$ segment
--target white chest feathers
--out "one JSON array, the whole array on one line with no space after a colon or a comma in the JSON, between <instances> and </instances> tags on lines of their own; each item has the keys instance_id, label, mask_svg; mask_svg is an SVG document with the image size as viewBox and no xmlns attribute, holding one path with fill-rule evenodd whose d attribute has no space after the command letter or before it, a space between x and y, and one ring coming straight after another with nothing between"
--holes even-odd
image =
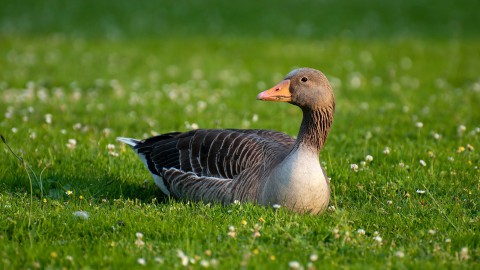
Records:
<instances>
[{"instance_id":1,"label":"white chest feathers","mask_svg":"<svg viewBox=\"0 0 480 270\"><path fill-rule=\"evenodd\" d=\"M267 181L260 197L260 203L264 205L269 205L278 204L298 212L318 213L323 211L327 208L330 194L329 185L320 165L318 157L314 152L299 148L298 150L290 153L271 173Z\"/></svg>"}]
</instances>

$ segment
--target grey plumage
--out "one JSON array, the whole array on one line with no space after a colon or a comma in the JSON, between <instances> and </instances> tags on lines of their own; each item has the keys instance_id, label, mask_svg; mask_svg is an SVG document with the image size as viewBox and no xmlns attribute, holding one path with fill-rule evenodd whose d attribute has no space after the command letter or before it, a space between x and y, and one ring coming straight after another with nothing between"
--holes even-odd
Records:
<instances>
[{"instance_id":1,"label":"grey plumage","mask_svg":"<svg viewBox=\"0 0 480 270\"><path fill-rule=\"evenodd\" d=\"M175 132L152 137L142 141L128 138L117 139L130 145L141 158L161 189L167 194L179 198L228 203L238 200L268 204L279 203L297 211L317 213L323 211L329 199L328 179L318 162L318 155L327 137L333 118L334 105L333 94L326 78L321 72L311 69L299 69L291 72L281 84L260 94L258 98L263 100L286 101L301 107L303 112L303 119L297 139L276 131L265 130L213 129L203 129L186 132ZM296 164L286 172L284 168ZM299 194L288 194L289 189ZM303 165L307 168L297 168Z\"/></svg>"}]
</instances>

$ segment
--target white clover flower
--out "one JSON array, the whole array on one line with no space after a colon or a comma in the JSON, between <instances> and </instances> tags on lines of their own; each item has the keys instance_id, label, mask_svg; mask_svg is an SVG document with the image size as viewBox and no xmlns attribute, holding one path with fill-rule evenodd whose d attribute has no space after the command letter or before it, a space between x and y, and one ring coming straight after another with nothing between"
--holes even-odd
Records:
<instances>
[{"instance_id":1,"label":"white clover flower","mask_svg":"<svg viewBox=\"0 0 480 270\"><path fill-rule=\"evenodd\" d=\"M73 214L74 216L79 218L82 219L86 220L89 219L89 213L85 211L77 211L73 212Z\"/></svg>"},{"instance_id":2,"label":"white clover flower","mask_svg":"<svg viewBox=\"0 0 480 270\"><path fill-rule=\"evenodd\" d=\"M258 120L258 115L256 114L255 113L252 117L252 122L257 122Z\"/></svg>"},{"instance_id":3,"label":"white clover flower","mask_svg":"<svg viewBox=\"0 0 480 270\"><path fill-rule=\"evenodd\" d=\"M297 269L301 269L301 264L297 261L290 261L289 264L290 269L296 270Z\"/></svg>"},{"instance_id":4,"label":"white clover flower","mask_svg":"<svg viewBox=\"0 0 480 270\"><path fill-rule=\"evenodd\" d=\"M66 143L67 148L72 149L72 150L75 149L76 145L77 145L77 141L74 139L69 139L67 145Z\"/></svg>"},{"instance_id":5,"label":"white clover flower","mask_svg":"<svg viewBox=\"0 0 480 270\"><path fill-rule=\"evenodd\" d=\"M360 228L360 229L357 230L357 234L361 235L365 235L366 231L365 233L365 230Z\"/></svg>"},{"instance_id":6,"label":"white clover flower","mask_svg":"<svg viewBox=\"0 0 480 270\"><path fill-rule=\"evenodd\" d=\"M417 188L416 193L421 194L423 194L427 191L418 189Z\"/></svg>"},{"instance_id":7,"label":"white clover flower","mask_svg":"<svg viewBox=\"0 0 480 270\"><path fill-rule=\"evenodd\" d=\"M385 147L383 151L383 154L388 155L390 154L390 148L389 147Z\"/></svg>"},{"instance_id":8,"label":"white clover flower","mask_svg":"<svg viewBox=\"0 0 480 270\"><path fill-rule=\"evenodd\" d=\"M207 102L203 101L198 101L197 104L197 106L200 111L204 110L207 106Z\"/></svg>"},{"instance_id":9,"label":"white clover flower","mask_svg":"<svg viewBox=\"0 0 480 270\"><path fill-rule=\"evenodd\" d=\"M471 145L469 144L468 143L466 147L468 151L474 151L474 147Z\"/></svg>"},{"instance_id":10,"label":"white clover flower","mask_svg":"<svg viewBox=\"0 0 480 270\"><path fill-rule=\"evenodd\" d=\"M184 251L178 250L177 252L177 256L181 259L181 263L183 266L187 266L189 262L189 260L188 256L187 256L182 252Z\"/></svg>"},{"instance_id":11,"label":"white clover flower","mask_svg":"<svg viewBox=\"0 0 480 270\"><path fill-rule=\"evenodd\" d=\"M435 235L436 234L436 230L431 229L427 231L429 232L428 233L431 235Z\"/></svg>"},{"instance_id":12,"label":"white clover flower","mask_svg":"<svg viewBox=\"0 0 480 270\"><path fill-rule=\"evenodd\" d=\"M73 125L73 129L76 130L80 130L82 128L82 124L81 123L77 123Z\"/></svg>"},{"instance_id":13,"label":"white clover flower","mask_svg":"<svg viewBox=\"0 0 480 270\"><path fill-rule=\"evenodd\" d=\"M138 238L136 239L142 239L143 238L143 234L140 232L138 232L134 235Z\"/></svg>"},{"instance_id":14,"label":"white clover flower","mask_svg":"<svg viewBox=\"0 0 480 270\"><path fill-rule=\"evenodd\" d=\"M237 237L236 236L235 226L234 228L234 226L229 226L229 232L226 234L229 236L233 238Z\"/></svg>"},{"instance_id":15,"label":"white clover flower","mask_svg":"<svg viewBox=\"0 0 480 270\"><path fill-rule=\"evenodd\" d=\"M115 145L113 144L108 144L107 147L108 154L115 157L117 157L120 155L116 152L115 151Z\"/></svg>"},{"instance_id":16,"label":"white clover flower","mask_svg":"<svg viewBox=\"0 0 480 270\"><path fill-rule=\"evenodd\" d=\"M141 238L137 238L135 241L135 245L140 248L144 246L145 244L145 243Z\"/></svg>"},{"instance_id":17,"label":"white clover flower","mask_svg":"<svg viewBox=\"0 0 480 270\"><path fill-rule=\"evenodd\" d=\"M368 154L365 158L365 161L370 162L374 161L373 160L373 156L369 155Z\"/></svg>"},{"instance_id":18,"label":"white clover flower","mask_svg":"<svg viewBox=\"0 0 480 270\"><path fill-rule=\"evenodd\" d=\"M277 209L281 208L281 205L279 204L274 204L271 206L275 209Z\"/></svg>"},{"instance_id":19,"label":"white clover flower","mask_svg":"<svg viewBox=\"0 0 480 270\"><path fill-rule=\"evenodd\" d=\"M396 253L395 251L395 256L399 258L403 258L405 255L403 251L397 251Z\"/></svg>"},{"instance_id":20,"label":"white clover flower","mask_svg":"<svg viewBox=\"0 0 480 270\"><path fill-rule=\"evenodd\" d=\"M422 166L426 166L427 165L425 161L423 160L421 160L419 161Z\"/></svg>"},{"instance_id":21,"label":"white clover flower","mask_svg":"<svg viewBox=\"0 0 480 270\"><path fill-rule=\"evenodd\" d=\"M219 263L217 259L214 258L210 260L210 263L213 268L216 268L217 267Z\"/></svg>"},{"instance_id":22,"label":"white clover flower","mask_svg":"<svg viewBox=\"0 0 480 270\"><path fill-rule=\"evenodd\" d=\"M252 236L253 238L257 238L261 236L260 232L259 232L261 228L258 224L255 224L253 230L252 229L253 233Z\"/></svg>"},{"instance_id":23,"label":"white clover flower","mask_svg":"<svg viewBox=\"0 0 480 270\"><path fill-rule=\"evenodd\" d=\"M143 266L147 265L146 264L146 260L143 258L138 258L137 261L137 263Z\"/></svg>"},{"instance_id":24,"label":"white clover flower","mask_svg":"<svg viewBox=\"0 0 480 270\"><path fill-rule=\"evenodd\" d=\"M462 248L459 255L460 255L460 260L468 260L470 258L469 253L468 247L462 247Z\"/></svg>"},{"instance_id":25,"label":"white clover flower","mask_svg":"<svg viewBox=\"0 0 480 270\"><path fill-rule=\"evenodd\" d=\"M359 74L353 74L350 79L350 86L353 88L359 88L361 86L362 82L362 80Z\"/></svg>"},{"instance_id":26,"label":"white clover flower","mask_svg":"<svg viewBox=\"0 0 480 270\"><path fill-rule=\"evenodd\" d=\"M104 128L102 131L102 132L105 136L109 136L111 133L111 129L109 128Z\"/></svg>"},{"instance_id":27,"label":"white clover flower","mask_svg":"<svg viewBox=\"0 0 480 270\"><path fill-rule=\"evenodd\" d=\"M423 127L423 123L422 122L418 122L414 125L418 128L422 128Z\"/></svg>"},{"instance_id":28,"label":"white clover flower","mask_svg":"<svg viewBox=\"0 0 480 270\"><path fill-rule=\"evenodd\" d=\"M205 268L208 268L210 266L210 262L207 260L201 260L200 263L201 266Z\"/></svg>"},{"instance_id":29,"label":"white clover flower","mask_svg":"<svg viewBox=\"0 0 480 270\"><path fill-rule=\"evenodd\" d=\"M48 124L52 124L52 114L46 114L45 117L45 122Z\"/></svg>"},{"instance_id":30,"label":"white clover flower","mask_svg":"<svg viewBox=\"0 0 480 270\"><path fill-rule=\"evenodd\" d=\"M359 172L358 171L359 168L357 164L350 164L350 168L355 172Z\"/></svg>"},{"instance_id":31,"label":"white clover flower","mask_svg":"<svg viewBox=\"0 0 480 270\"><path fill-rule=\"evenodd\" d=\"M318 255L316 254L311 254L309 258L310 260L310 261L314 262L318 260Z\"/></svg>"},{"instance_id":32,"label":"white clover flower","mask_svg":"<svg viewBox=\"0 0 480 270\"><path fill-rule=\"evenodd\" d=\"M460 125L459 127L458 125L457 132L460 137L466 130L466 126L462 125Z\"/></svg>"},{"instance_id":33,"label":"white clover flower","mask_svg":"<svg viewBox=\"0 0 480 270\"><path fill-rule=\"evenodd\" d=\"M378 236L374 236L374 240L379 243L381 243L383 239L382 238L381 236L377 235Z\"/></svg>"}]
</instances>

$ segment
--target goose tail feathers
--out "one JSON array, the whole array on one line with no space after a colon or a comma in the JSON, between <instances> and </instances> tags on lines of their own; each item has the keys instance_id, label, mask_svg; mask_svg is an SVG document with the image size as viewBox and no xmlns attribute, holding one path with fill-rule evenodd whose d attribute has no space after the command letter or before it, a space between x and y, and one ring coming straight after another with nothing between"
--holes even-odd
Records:
<instances>
[{"instance_id":1,"label":"goose tail feathers","mask_svg":"<svg viewBox=\"0 0 480 270\"><path fill-rule=\"evenodd\" d=\"M123 142L124 143L132 147L133 148L138 145L142 141L135 139L123 137L117 137L117 141Z\"/></svg>"}]
</instances>

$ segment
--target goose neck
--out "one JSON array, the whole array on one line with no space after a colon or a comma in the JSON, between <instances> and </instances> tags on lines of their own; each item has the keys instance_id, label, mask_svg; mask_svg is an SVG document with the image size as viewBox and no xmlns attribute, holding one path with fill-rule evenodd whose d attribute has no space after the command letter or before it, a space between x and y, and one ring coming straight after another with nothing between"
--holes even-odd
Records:
<instances>
[{"instance_id":1,"label":"goose neck","mask_svg":"<svg viewBox=\"0 0 480 270\"><path fill-rule=\"evenodd\" d=\"M333 115L334 107L330 108L325 108L314 110L306 108L302 108L303 114L303 118L300 129L295 146L295 148L305 147L310 150L316 152L317 156L324 145L327 138L331 125L333 121Z\"/></svg>"}]
</instances>

